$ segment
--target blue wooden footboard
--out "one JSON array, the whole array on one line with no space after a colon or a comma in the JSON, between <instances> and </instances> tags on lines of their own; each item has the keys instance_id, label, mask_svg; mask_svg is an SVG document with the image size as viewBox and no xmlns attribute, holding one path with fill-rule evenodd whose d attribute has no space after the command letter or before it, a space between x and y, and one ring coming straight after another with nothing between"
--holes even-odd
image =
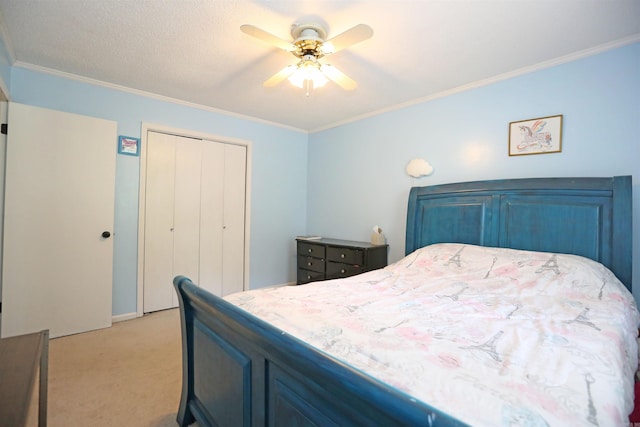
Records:
<instances>
[{"instance_id":1,"label":"blue wooden footboard","mask_svg":"<svg viewBox=\"0 0 640 427\"><path fill-rule=\"evenodd\" d=\"M183 347L183 387L177 420L180 426L186 426L197 420L199 426L379 426L460 426L464 424L435 409L414 400L397 390L353 369L227 302L196 286L186 277L178 276L174 280L180 303Z\"/></svg>"}]
</instances>

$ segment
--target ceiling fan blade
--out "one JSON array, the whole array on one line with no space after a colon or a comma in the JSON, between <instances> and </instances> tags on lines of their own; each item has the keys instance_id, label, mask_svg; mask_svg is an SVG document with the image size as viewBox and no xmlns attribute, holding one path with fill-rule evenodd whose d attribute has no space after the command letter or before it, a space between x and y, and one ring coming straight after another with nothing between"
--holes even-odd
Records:
<instances>
[{"instance_id":1,"label":"ceiling fan blade","mask_svg":"<svg viewBox=\"0 0 640 427\"><path fill-rule=\"evenodd\" d=\"M355 44L365 40L373 36L373 32L372 28L365 24L359 24L341 33L325 42L322 47L323 53L327 54L334 53Z\"/></svg>"},{"instance_id":2,"label":"ceiling fan blade","mask_svg":"<svg viewBox=\"0 0 640 427\"><path fill-rule=\"evenodd\" d=\"M263 85L265 87L272 87L278 84L289 77L297 69L297 65L289 65L278 72L264 82Z\"/></svg>"},{"instance_id":3,"label":"ceiling fan blade","mask_svg":"<svg viewBox=\"0 0 640 427\"><path fill-rule=\"evenodd\" d=\"M335 67L331 65L327 64L323 64L319 70L328 78L346 90L353 90L357 87L357 83L352 79L340 71Z\"/></svg>"},{"instance_id":4,"label":"ceiling fan blade","mask_svg":"<svg viewBox=\"0 0 640 427\"><path fill-rule=\"evenodd\" d=\"M259 28L249 24L245 24L240 27L242 32L246 34L261 40L269 44L277 47L286 51L293 52L298 48L295 45Z\"/></svg>"}]
</instances>

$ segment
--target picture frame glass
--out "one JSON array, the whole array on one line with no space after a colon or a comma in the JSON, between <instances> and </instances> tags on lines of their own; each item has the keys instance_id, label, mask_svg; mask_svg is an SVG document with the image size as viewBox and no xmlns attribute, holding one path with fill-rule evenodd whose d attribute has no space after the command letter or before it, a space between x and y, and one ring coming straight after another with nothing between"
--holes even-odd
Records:
<instances>
[{"instance_id":1,"label":"picture frame glass","mask_svg":"<svg viewBox=\"0 0 640 427\"><path fill-rule=\"evenodd\" d=\"M509 123L509 156L515 156L537 154L557 153L562 151L562 115L558 115L513 122Z\"/></svg>"},{"instance_id":2,"label":"picture frame glass","mask_svg":"<svg viewBox=\"0 0 640 427\"><path fill-rule=\"evenodd\" d=\"M128 155L135 156L139 156L139 142L140 142L139 138L120 136L118 143L118 153Z\"/></svg>"}]
</instances>

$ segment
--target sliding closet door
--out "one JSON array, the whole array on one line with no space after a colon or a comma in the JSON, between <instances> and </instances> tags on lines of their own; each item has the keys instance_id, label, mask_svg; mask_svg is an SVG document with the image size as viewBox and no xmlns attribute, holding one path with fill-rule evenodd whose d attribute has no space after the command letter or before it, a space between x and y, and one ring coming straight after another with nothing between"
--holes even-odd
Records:
<instances>
[{"instance_id":1,"label":"sliding closet door","mask_svg":"<svg viewBox=\"0 0 640 427\"><path fill-rule=\"evenodd\" d=\"M144 253L144 280L143 297L144 313L173 307L177 305L177 297L170 281L173 273L173 230L175 183L175 136L157 133L150 133L146 150L146 179Z\"/></svg>"},{"instance_id":2,"label":"sliding closet door","mask_svg":"<svg viewBox=\"0 0 640 427\"><path fill-rule=\"evenodd\" d=\"M223 206L225 175L225 144L207 141L203 143L202 158L203 167L202 172L201 200L200 251L199 259L200 267L200 279L198 285L216 295L223 295L223 277L222 273L223 269L222 261L223 255L223 237L224 215Z\"/></svg>"},{"instance_id":3,"label":"sliding closet door","mask_svg":"<svg viewBox=\"0 0 640 427\"><path fill-rule=\"evenodd\" d=\"M219 296L244 290L244 264L246 173L246 146L236 145L152 132L148 132L146 159L146 187L144 243L143 310L147 312L176 307L178 302L171 280L177 275L185 275L205 289Z\"/></svg>"},{"instance_id":4,"label":"sliding closet door","mask_svg":"<svg viewBox=\"0 0 640 427\"><path fill-rule=\"evenodd\" d=\"M217 295L223 296L244 290L244 262L246 174L246 146L207 141L203 141L203 150L201 223L200 266L200 286Z\"/></svg>"},{"instance_id":5,"label":"sliding closet door","mask_svg":"<svg viewBox=\"0 0 640 427\"><path fill-rule=\"evenodd\" d=\"M144 311L148 312L177 307L178 301L172 283L172 278L178 274L185 275L195 281L199 281L200 223L200 199L202 144L201 140L159 133L154 133L148 138L145 213Z\"/></svg>"},{"instance_id":6,"label":"sliding closet door","mask_svg":"<svg viewBox=\"0 0 640 427\"><path fill-rule=\"evenodd\" d=\"M195 281L200 281L199 264L199 258L201 238L200 234L201 222L200 214L201 206L201 164L202 140L175 136L175 178L173 244L173 275L184 275ZM173 288L172 276L167 284ZM177 298L173 304L177 307ZM178 298L174 291L174 297Z\"/></svg>"},{"instance_id":7,"label":"sliding closet door","mask_svg":"<svg viewBox=\"0 0 640 427\"><path fill-rule=\"evenodd\" d=\"M224 208L223 243L224 250L222 262L223 280L222 296L236 292L243 291L244 273L245 207L246 181L246 146L225 144Z\"/></svg>"}]
</instances>

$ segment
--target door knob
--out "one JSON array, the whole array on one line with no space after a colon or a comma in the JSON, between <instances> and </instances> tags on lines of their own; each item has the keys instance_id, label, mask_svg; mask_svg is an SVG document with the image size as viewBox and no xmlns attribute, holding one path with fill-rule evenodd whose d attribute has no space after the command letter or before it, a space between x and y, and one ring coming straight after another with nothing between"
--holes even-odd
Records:
<instances>
[{"instance_id":1,"label":"door knob","mask_svg":"<svg viewBox=\"0 0 640 427\"><path fill-rule=\"evenodd\" d=\"M104 238L108 238L112 235L111 234L109 231L106 231L102 232L101 236Z\"/></svg>"}]
</instances>

